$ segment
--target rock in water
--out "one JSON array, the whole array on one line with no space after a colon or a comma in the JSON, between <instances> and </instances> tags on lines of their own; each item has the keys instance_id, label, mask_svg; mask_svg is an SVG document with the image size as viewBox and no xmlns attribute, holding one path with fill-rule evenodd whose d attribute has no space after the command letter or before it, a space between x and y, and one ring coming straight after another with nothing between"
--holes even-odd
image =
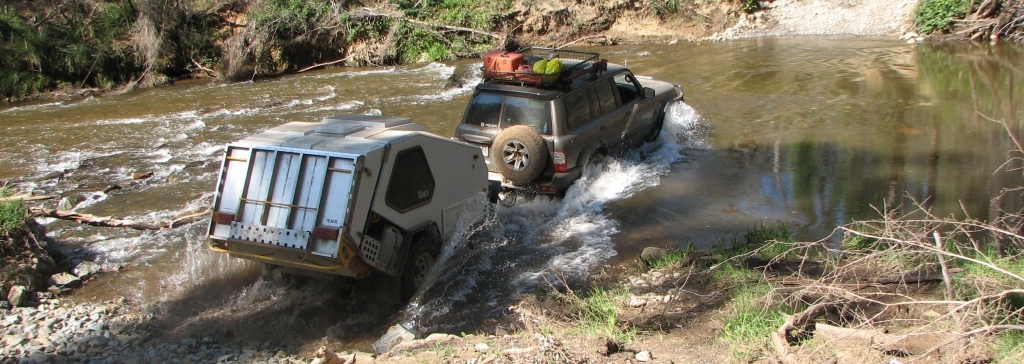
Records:
<instances>
[{"instance_id":1,"label":"rock in water","mask_svg":"<svg viewBox=\"0 0 1024 364\"><path fill-rule=\"evenodd\" d=\"M65 273L57 273L59 274L52 275L49 280L49 284L54 286L72 288L76 288L81 286L81 280L76 276L71 274Z\"/></svg>"},{"instance_id":2,"label":"rock in water","mask_svg":"<svg viewBox=\"0 0 1024 364\"><path fill-rule=\"evenodd\" d=\"M373 346L375 354L380 355L386 353L399 344L405 342L415 340L415 335L411 332L400 325L393 325Z\"/></svg>"},{"instance_id":3,"label":"rock in water","mask_svg":"<svg viewBox=\"0 0 1024 364\"><path fill-rule=\"evenodd\" d=\"M72 271L76 276L83 279L100 271L102 267L98 264L90 261L86 261L77 265Z\"/></svg>"}]
</instances>

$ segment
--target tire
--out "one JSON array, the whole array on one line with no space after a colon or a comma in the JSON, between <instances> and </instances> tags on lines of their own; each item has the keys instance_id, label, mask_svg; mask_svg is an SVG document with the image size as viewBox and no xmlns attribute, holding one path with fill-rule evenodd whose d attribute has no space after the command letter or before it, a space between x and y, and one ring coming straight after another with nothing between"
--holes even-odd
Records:
<instances>
[{"instance_id":1,"label":"tire","mask_svg":"<svg viewBox=\"0 0 1024 364\"><path fill-rule=\"evenodd\" d=\"M440 251L440 244L436 239L424 238L419 238L414 243L407 257L405 267L402 274L402 299L408 301L423 285L428 275L439 257Z\"/></svg>"},{"instance_id":2,"label":"tire","mask_svg":"<svg viewBox=\"0 0 1024 364\"><path fill-rule=\"evenodd\" d=\"M667 114L667 105L665 105L658 119L655 123L654 127L650 134L644 139L647 142L652 142L658 139L664 125L664 121Z\"/></svg>"},{"instance_id":3,"label":"tire","mask_svg":"<svg viewBox=\"0 0 1024 364\"><path fill-rule=\"evenodd\" d=\"M517 125L505 129L497 135L492 146L491 154L494 159L494 163L498 171L507 179L516 184L525 184L535 179L544 171L550 158L547 145L542 137L534 128L523 125Z\"/></svg>"}]
</instances>

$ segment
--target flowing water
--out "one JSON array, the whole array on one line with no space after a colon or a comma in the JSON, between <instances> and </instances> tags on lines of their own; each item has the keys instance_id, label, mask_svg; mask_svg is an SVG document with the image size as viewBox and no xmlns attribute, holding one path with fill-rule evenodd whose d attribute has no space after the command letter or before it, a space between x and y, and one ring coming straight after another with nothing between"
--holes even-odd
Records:
<instances>
[{"instance_id":1,"label":"flowing water","mask_svg":"<svg viewBox=\"0 0 1024 364\"><path fill-rule=\"evenodd\" d=\"M592 169L561 200L525 199L510 207L499 207L472 240L463 234L447 244L433 284L403 309L380 308L357 287L349 290L327 282L279 283L262 281L255 266L205 250L205 224L148 233L47 221L51 236L67 247L72 257L125 266L124 270L93 281L75 294L81 300L124 296L143 305L156 303L175 320L197 327L263 327L270 338L283 332L299 341L325 337L341 338L366 351L367 342L397 321L424 331L468 332L502 312L516 294L553 280L582 282L605 265L632 261L647 246L709 248L733 242L752 226L786 224L802 241L829 238L835 227L857 219L876 218L881 208L909 211L922 204L938 214L992 218L1002 209L1020 209L1020 196L991 202L1003 189L1022 186L1021 172L1003 165L1013 144L1006 127L1021 136L1024 122L1019 105L1024 104L1024 51L1020 47L967 44L910 45L883 38L791 38L597 48L610 62L628 65L634 72L683 84L687 102L673 105L660 140ZM287 121L312 121L340 113L377 113L410 117L437 134L451 137L478 76L463 87L445 88L451 73L480 66L474 59L455 62L373 69L339 68L239 84L191 82L121 95L1 108L0 177L19 189L68 197L63 207L86 213L139 220L165 220L204 210L211 202L222 145ZM136 172L153 172L149 179L132 180Z\"/></svg>"}]
</instances>

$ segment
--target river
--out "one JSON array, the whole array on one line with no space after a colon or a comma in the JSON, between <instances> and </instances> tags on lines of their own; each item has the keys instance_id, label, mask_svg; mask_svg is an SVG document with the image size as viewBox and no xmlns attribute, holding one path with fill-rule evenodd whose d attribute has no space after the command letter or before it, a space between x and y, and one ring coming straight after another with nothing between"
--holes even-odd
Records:
<instances>
[{"instance_id":1,"label":"river","mask_svg":"<svg viewBox=\"0 0 1024 364\"><path fill-rule=\"evenodd\" d=\"M301 345L326 337L363 349L392 322L413 323L424 332L469 332L501 313L515 295L557 278L582 283L606 265L632 262L646 246L673 248L691 244L703 250L734 243L752 226L784 224L802 240L837 239L834 229L853 220L877 218L886 209L908 213L923 205L939 216L994 218L1000 209L1017 212L1024 203L1019 196L990 203L1002 190L1023 185L1020 170L1004 167L1012 141L1002 121L1019 136L1024 128L1023 49L1010 45L950 43L912 45L884 38L804 37L595 48L610 62L629 65L633 72L683 84L686 104L674 105L661 139L589 173L560 200L521 201L511 208L499 208L481 244L455 239L445 249L435 283L405 308L379 307L357 287L328 282L265 282L254 265L205 251L205 223L167 231L143 233L46 220L51 236L65 246L70 258L125 267L91 282L73 296L80 301L124 296L162 312L175 333L204 332L269 340L284 333ZM193 81L114 96L21 105L0 109L0 124L5 136L0 149L0 179L19 189L40 194L61 194L76 211L139 220L165 220L204 210L210 204L223 144L289 121L312 121L340 113L377 113L410 117L440 136L451 137L472 91L472 85L444 90L451 73L480 66L477 59L373 69L333 68L254 82L227 84ZM151 178L132 180L136 172L153 172Z\"/></svg>"}]
</instances>

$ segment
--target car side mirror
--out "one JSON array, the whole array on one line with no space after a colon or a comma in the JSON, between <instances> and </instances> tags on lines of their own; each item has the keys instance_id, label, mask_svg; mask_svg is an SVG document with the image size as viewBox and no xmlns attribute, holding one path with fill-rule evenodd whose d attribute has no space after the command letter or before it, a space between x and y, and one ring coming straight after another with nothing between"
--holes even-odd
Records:
<instances>
[{"instance_id":1,"label":"car side mirror","mask_svg":"<svg viewBox=\"0 0 1024 364\"><path fill-rule=\"evenodd\" d=\"M644 90L644 94L645 98L654 98L655 96L655 91L654 89L645 87Z\"/></svg>"}]
</instances>

